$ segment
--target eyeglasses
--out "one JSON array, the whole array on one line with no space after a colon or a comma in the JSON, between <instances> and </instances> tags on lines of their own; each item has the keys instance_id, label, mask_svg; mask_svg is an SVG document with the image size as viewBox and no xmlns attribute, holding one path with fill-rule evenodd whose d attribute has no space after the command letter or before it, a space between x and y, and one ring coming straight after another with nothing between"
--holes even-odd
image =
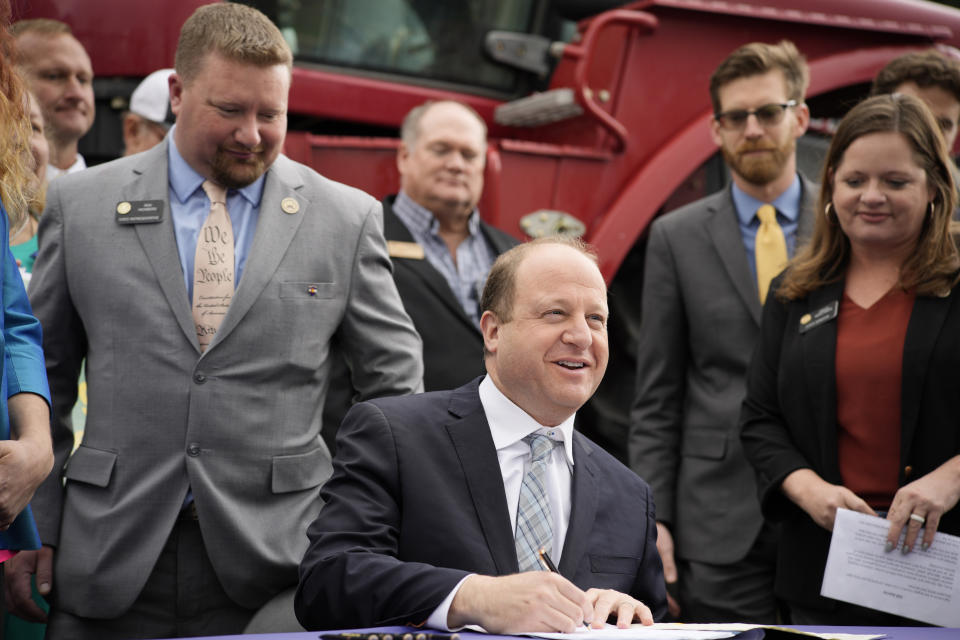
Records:
<instances>
[{"instance_id":1,"label":"eyeglasses","mask_svg":"<svg viewBox=\"0 0 960 640\"><path fill-rule=\"evenodd\" d=\"M785 103L771 103L752 110L737 109L714 114L714 118L724 129L739 130L744 128L750 115L754 115L761 126L768 127L776 126L782 121L787 108L798 106L796 100L790 100Z\"/></svg>"}]
</instances>

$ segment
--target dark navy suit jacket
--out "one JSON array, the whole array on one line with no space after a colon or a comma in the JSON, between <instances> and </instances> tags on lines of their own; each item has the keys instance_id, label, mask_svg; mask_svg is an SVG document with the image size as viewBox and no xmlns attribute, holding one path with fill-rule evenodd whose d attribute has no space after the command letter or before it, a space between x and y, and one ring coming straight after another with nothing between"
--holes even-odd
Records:
<instances>
[{"instance_id":1,"label":"dark navy suit jacket","mask_svg":"<svg viewBox=\"0 0 960 640\"><path fill-rule=\"evenodd\" d=\"M308 531L310 545L301 566L296 603L297 618L308 628L351 628L399 624L422 624L462 578L471 573L499 576L519 571L496 448L478 395L479 378L458 389L364 402L350 409L339 431L333 475L321 492L326 505ZM581 588L612 588L643 600L659 620L666 611L662 567L657 553L654 505L647 483L582 435L574 432L571 517L558 571Z\"/></svg>"}]
</instances>

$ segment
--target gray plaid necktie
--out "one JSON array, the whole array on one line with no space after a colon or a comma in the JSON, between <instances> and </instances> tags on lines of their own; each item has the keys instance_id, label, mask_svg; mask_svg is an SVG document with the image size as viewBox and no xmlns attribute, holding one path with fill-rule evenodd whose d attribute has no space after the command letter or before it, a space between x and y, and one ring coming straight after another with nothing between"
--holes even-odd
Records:
<instances>
[{"instance_id":1,"label":"gray plaid necktie","mask_svg":"<svg viewBox=\"0 0 960 640\"><path fill-rule=\"evenodd\" d=\"M557 443L546 435L534 433L526 437L522 440L530 445L532 454L530 467L522 482L518 506L515 539L519 568L521 572L538 570L542 569L536 554L540 547L544 547L548 553L552 553L553 532L552 527L552 516L547 497L545 481L547 462L547 458Z\"/></svg>"}]
</instances>

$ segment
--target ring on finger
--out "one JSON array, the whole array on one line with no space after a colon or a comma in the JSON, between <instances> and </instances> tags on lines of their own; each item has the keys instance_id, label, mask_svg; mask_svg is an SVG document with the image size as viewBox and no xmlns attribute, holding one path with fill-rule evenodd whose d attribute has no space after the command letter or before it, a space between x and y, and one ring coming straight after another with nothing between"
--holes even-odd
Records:
<instances>
[{"instance_id":1,"label":"ring on finger","mask_svg":"<svg viewBox=\"0 0 960 640\"><path fill-rule=\"evenodd\" d=\"M926 518L923 516L919 515L915 513L911 513L909 517L911 521L912 520L919 523L921 525L925 524Z\"/></svg>"}]
</instances>

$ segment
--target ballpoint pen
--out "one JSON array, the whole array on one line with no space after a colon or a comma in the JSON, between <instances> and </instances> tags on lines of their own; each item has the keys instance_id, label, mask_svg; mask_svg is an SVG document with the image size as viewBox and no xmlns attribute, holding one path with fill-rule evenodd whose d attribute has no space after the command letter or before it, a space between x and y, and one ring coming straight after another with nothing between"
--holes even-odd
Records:
<instances>
[{"instance_id":1,"label":"ballpoint pen","mask_svg":"<svg viewBox=\"0 0 960 640\"><path fill-rule=\"evenodd\" d=\"M540 547L537 552L537 555L541 563L545 568L547 570L553 573L559 574L560 573L555 564L553 563L544 547ZM583 623L586 628L590 629L590 624L585 621Z\"/></svg>"}]
</instances>

